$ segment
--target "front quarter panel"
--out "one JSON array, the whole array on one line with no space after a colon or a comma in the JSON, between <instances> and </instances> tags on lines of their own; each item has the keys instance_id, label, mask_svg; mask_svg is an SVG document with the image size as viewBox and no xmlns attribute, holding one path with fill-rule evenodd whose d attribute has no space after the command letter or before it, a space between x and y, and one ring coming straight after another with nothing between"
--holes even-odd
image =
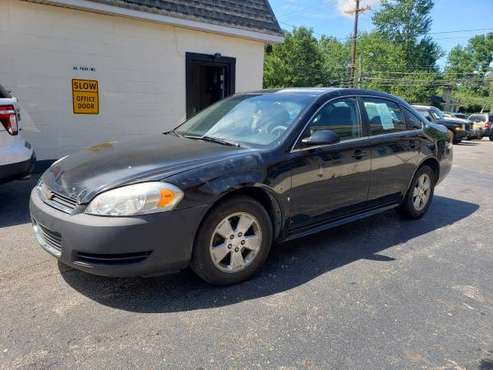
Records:
<instances>
[{"instance_id":1,"label":"front quarter panel","mask_svg":"<svg viewBox=\"0 0 493 370\"><path fill-rule=\"evenodd\" d=\"M425 126L424 131L429 138L433 140L434 144L434 150L426 153L428 156L432 156L436 158L439 163L439 167L440 171L439 176L438 183L441 182L450 171L452 166L453 158L453 146L448 137L447 127L440 124L429 123Z\"/></svg>"},{"instance_id":2,"label":"front quarter panel","mask_svg":"<svg viewBox=\"0 0 493 370\"><path fill-rule=\"evenodd\" d=\"M289 171L283 166L283 161L279 160L280 153L273 151L258 152L254 151L239 157L232 157L219 162L209 164L175 175L164 180L180 187L184 192L185 196L178 206L178 209L203 206L207 210L212 208L219 200L235 191L254 188L262 190L270 198L275 216L274 220L276 231L280 231L283 226L284 218L288 210L288 203L286 196L290 183Z\"/></svg>"}]
</instances>

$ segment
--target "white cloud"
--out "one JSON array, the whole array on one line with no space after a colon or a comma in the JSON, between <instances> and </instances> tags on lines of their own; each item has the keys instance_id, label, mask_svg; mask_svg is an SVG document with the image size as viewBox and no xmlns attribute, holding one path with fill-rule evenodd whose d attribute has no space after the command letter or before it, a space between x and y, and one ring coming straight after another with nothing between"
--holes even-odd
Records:
<instances>
[{"instance_id":1,"label":"white cloud","mask_svg":"<svg viewBox=\"0 0 493 370\"><path fill-rule=\"evenodd\" d=\"M341 14L348 16L352 16L352 15L345 13L347 12L355 9L356 4L355 0L337 0L337 8ZM379 4L380 0L360 0L360 8L367 7L367 6L372 7Z\"/></svg>"}]
</instances>

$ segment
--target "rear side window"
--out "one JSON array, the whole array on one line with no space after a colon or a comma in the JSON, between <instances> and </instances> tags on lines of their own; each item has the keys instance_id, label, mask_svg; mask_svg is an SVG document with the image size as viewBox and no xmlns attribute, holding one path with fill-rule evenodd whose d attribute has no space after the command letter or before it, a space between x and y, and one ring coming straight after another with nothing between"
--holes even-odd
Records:
<instances>
[{"instance_id":1,"label":"rear side window","mask_svg":"<svg viewBox=\"0 0 493 370\"><path fill-rule=\"evenodd\" d=\"M7 90L0 84L0 98L11 98L11 97Z\"/></svg>"},{"instance_id":2,"label":"rear side window","mask_svg":"<svg viewBox=\"0 0 493 370\"><path fill-rule=\"evenodd\" d=\"M403 131L407 130L406 122L404 117L404 113L397 104L387 100L372 98L363 98L363 103L367 114L369 125L370 135L378 135L383 134Z\"/></svg>"},{"instance_id":3,"label":"rear side window","mask_svg":"<svg viewBox=\"0 0 493 370\"><path fill-rule=\"evenodd\" d=\"M318 130L326 129L334 131L339 136L340 140L346 140L361 137L362 135L362 126L359 117L357 105L357 100L354 98L345 98L338 100L329 102L319 111L308 126L309 130L305 132L305 136L309 136Z\"/></svg>"}]
</instances>

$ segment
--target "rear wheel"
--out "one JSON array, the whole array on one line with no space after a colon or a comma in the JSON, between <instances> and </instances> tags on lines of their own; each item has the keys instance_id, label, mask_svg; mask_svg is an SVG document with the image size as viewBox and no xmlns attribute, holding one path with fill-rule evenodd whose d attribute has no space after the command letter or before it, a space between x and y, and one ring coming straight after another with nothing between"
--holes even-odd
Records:
<instances>
[{"instance_id":1,"label":"rear wheel","mask_svg":"<svg viewBox=\"0 0 493 370\"><path fill-rule=\"evenodd\" d=\"M408 218L415 219L421 218L427 211L431 204L434 193L434 188L436 181L436 176L433 170L427 165L425 165L419 168L413 179L410 187L403 201L398 210L402 215Z\"/></svg>"},{"instance_id":2,"label":"rear wheel","mask_svg":"<svg viewBox=\"0 0 493 370\"><path fill-rule=\"evenodd\" d=\"M192 257L191 268L196 274L209 283L217 285L227 285L241 282L249 278L259 270L267 258L272 244L272 224L269 216L265 208L252 198L243 196L232 198L220 204L207 216L202 225L197 236Z\"/></svg>"}]
</instances>

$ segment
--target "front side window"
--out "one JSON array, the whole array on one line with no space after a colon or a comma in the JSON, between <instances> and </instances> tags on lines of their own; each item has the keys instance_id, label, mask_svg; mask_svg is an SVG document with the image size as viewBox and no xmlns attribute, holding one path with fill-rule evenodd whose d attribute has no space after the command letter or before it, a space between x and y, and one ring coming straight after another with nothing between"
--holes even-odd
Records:
<instances>
[{"instance_id":1,"label":"front side window","mask_svg":"<svg viewBox=\"0 0 493 370\"><path fill-rule=\"evenodd\" d=\"M337 134L341 141L362 137L362 127L357 106L357 100L354 98L346 98L327 103L327 104L322 107L312 120L304 134L303 137L308 137L318 130L331 130Z\"/></svg>"},{"instance_id":2,"label":"front side window","mask_svg":"<svg viewBox=\"0 0 493 370\"><path fill-rule=\"evenodd\" d=\"M184 123L175 130L177 134L191 138L199 139L208 137L238 143L257 145L269 145L280 141L284 134L297 119L305 109L315 101L316 96L306 95L287 95L275 94L240 95L225 99L211 106Z\"/></svg>"},{"instance_id":3,"label":"front side window","mask_svg":"<svg viewBox=\"0 0 493 370\"><path fill-rule=\"evenodd\" d=\"M423 126L423 122L414 114L406 110L405 111L406 120L407 128L408 130L412 130L421 129Z\"/></svg>"},{"instance_id":4,"label":"front side window","mask_svg":"<svg viewBox=\"0 0 493 370\"><path fill-rule=\"evenodd\" d=\"M370 135L377 135L407 130L404 114L397 104L387 100L370 98L364 98L363 101L369 123Z\"/></svg>"}]
</instances>

